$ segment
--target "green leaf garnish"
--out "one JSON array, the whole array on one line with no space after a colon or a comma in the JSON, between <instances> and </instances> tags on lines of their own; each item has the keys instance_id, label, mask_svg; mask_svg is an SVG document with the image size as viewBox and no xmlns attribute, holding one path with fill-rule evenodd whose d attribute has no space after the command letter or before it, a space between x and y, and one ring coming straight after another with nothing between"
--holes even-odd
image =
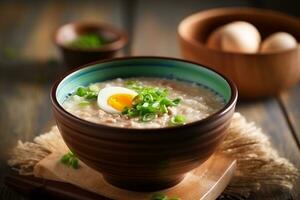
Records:
<instances>
[{"instance_id":1,"label":"green leaf garnish","mask_svg":"<svg viewBox=\"0 0 300 200\"><path fill-rule=\"evenodd\" d=\"M95 34L87 34L79 36L77 38L70 43L69 44L70 47L84 49L88 49L99 48L103 46L104 44L104 40L99 35Z\"/></svg>"},{"instance_id":2,"label":"green leaf garnish","mask_svg":"<svg viewBox=\"0 0 300 200\"><path fill-rule=\"evenodd\" d=\"M75 156L73 152L69 151L68 153L62 156L60 161L62 161L60 162L68 166L73 168L74 169L78 169L79 167L79 161L77 157Z\"/></svg>"},{"instance_id":3,"label":"green leaf garnish","mask_svg":"<svg viewBox=\"0 0 300 200\"><path fill-rule=\"evenodd\" d=\"M183 125L186 121L186 119L184 115L175 115L177 116L173 116L170 121L170 125L174 126Z\"/></svg>"},{"instance_id":4,"label":"green leaf garnish","mask_svg":"<svg viewBox=\"0 0 300 200\"><path fill-rule=\"evenodd\" d=\"M144 122L148 122L154 119L158 116L168 113L168 107L175 106L179 104L181 100L179 98L172 100L167 97L168 93L167 89L163 88L153 87L147 87L140 85L135 81L127 81L126 83L126 87L127 87L134 90L139 94L133 99L133 104L131 107L127 107L123 110L122 114L127 116L131 118L135 117L139 117L140 121Z\"/></svg>"}]
</instances>

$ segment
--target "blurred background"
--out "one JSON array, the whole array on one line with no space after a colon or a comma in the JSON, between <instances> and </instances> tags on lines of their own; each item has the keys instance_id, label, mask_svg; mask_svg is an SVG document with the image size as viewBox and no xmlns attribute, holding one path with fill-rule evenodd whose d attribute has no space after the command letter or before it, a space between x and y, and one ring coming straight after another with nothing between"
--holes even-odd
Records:
<instances>
[{"instance_id":1,"label":"blurred background","mask_svg":"<svg viewBox=\"0 0 300 200\"><path fill-rule=\"evenodd\" d=\"M19 199L23 198L4 186L2 181L9 170L6 165L7 153L10 148L16 144L17 140L30 141L37 135L47 131L54 123L51 111L49 93L52 84L56 78L67 70L61 60L60 55L53 42L54 31L60 26L66 23L76 21L89 21L104 22L112 25L127 32L129 37L129 43L123 50L119 52L117 56L142 55L151 55L177 57L181 58L177 37L177 27L180 21L187 16L196 12L210 8L231 6L236 7L240 6L264 8L281 11L300 18L299 6L300 2L296 0L188 0L181 1L177 0L152 1L146 0L98 0L66 1L62 0L56 1L29 1L0 0L0 7L0 137L0 199ZM280 154L288 158L299 167L300 148L300 109L298 105L300 101L300 88L299 83L297 86L276 96L262 100L249 102L239 102L238 111L245 115L248 119L257 123L269 136L273 144L278 150ZM268 192L273 194L275 199L292 199L293 194L277 190L271 190L266 193L256 194L254 198L263 199ZM299 195L299 184L293 192Z\"/></svg>"}]
</instances>

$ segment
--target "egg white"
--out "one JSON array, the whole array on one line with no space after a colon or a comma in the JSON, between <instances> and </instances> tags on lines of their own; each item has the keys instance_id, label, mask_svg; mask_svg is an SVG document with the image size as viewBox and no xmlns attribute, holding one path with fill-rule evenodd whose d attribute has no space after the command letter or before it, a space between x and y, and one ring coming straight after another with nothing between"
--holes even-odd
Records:
<instances>
[{"instance_id":1,"label":"egg white","mask_svg":"<svg viewBox=\"0 0 300 200\"><path fill-rule=\"evenodd\" d=\"M121 87L109 86L111 87L106 87L100 90L98 94L97 103L100 108L109 113L122 113L108 104L108 102L109 98L113 95L120 94L128 94L134 96L138 95L138 93L132 90L127 88Z\"/></svg>"}]
</instances>

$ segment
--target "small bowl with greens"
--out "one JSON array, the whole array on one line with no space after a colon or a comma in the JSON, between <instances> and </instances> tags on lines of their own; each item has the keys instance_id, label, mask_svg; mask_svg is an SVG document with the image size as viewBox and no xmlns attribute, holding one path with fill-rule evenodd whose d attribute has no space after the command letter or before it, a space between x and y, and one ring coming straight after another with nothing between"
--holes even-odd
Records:
<instances>
[{"instance_id":1,"label":"small bowl with greens","mask_svg":"<svg viewBox=\"0 0 300 200\"><path fill-rule=\"evenodd\" d=\"M65 64L70 68L76 67L82 65L98 60L113 58L119 50L123 48L127 43L128 39L126 33L111 26L106 24L101 23L79 22L75 22L64 25L57 29L54 36L54 41L56 45L60 50L62 54Z\"/></svg>"}]
</instances>

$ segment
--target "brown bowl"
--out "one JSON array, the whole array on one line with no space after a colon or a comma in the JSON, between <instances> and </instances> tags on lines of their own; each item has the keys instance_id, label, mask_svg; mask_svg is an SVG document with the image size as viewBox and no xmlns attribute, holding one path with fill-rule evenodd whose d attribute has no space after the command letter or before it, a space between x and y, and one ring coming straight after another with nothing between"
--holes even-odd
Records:
<instances>
[{"instance_id":1,"label":"brown bowl","mask_svg":"<svg viewBox=\"0 0 300 200\"><path fill-rule=\"evenodd\" d=\"M233 83L210 69L197 64L177 59L157 57L129 57L103 61L87 65L69 73L56 81L52 88L51 97L53 110L56 121L64 140L71 150L84 162L89 166L102 173L106 181L114 185L123 188L140 191L152 191L172 186L180 182L188 172L199 166L212 155L217 147L223 140L232 117L237 99L237 90ZM115 78L136 77L140 76L159 77L170 77L202 84L213 89L225 98L226 106L214 114L202 120L176 127L144 129L114 127L89 122L72 115L63 108L62 104L68 94L73 91L79 86Z\"/></svg>"},{"instance_id":2,"label":"brown bowl","mask_svg":"<svg viewBox=\"0 0 300 200\"><path fill-rule=\"evenodd\" d=\"M264 97L276 94L281 91L294 85L300 78L300 47L289 50L274 53L252 54L225 52L208 48L205 44L210 33L218 27L231 22L241 20L249 22L257 27L262 36L262 39L274 32L283 31L290 33L300 42L300 21L295 18L278 12L267 10L251 8L218 8L197 13L188 17L181 22L178 28L178 32L182 55L186 59L207 65L230 78L236 83L241 97L248 98L253 98Z\"/></svg>"},{"instance_id":3,"label":"brown bowl","mask_svg":"<svg viewBox=\"0 0 300 200\"><path fill-rule=\"evenodd\" d=\"M112 58L116 55L116 53L126 45L128 41L128 38L126 33L111 26L106 24L101 23L83 22L75 22L64 25L57 29L54 35L54 42L61 52L63 57L64 61L68 68L72 68L89 63L94 61ZM71 47L71 46L67 44L75 39L79 36L87 33L91 33L96 34L102 37L106 43L102 47L98 48L88 49L84 49Z\"/></svg>"}]
</instances>

